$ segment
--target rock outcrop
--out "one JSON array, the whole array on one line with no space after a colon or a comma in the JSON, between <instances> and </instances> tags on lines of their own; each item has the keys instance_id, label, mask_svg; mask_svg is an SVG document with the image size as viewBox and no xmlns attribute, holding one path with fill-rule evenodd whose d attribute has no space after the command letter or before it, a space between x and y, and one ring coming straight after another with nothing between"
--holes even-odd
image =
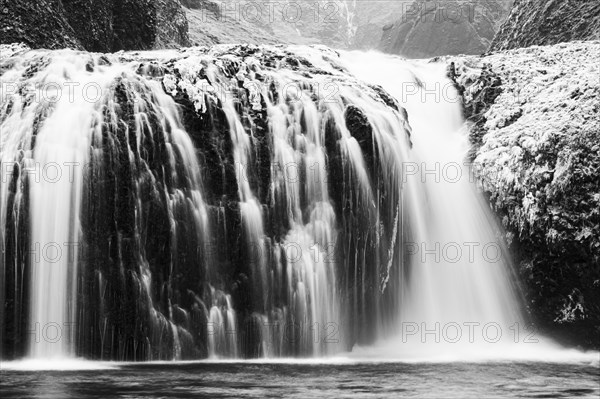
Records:
<instances>
[{"instance_id":1,"label":"rock outcrop","mask_svg":"<svg viewBox=\"0 0 600 399\"><path fill-rule=\"evenodd\" d=\"M600 41L567 43L543 47L534 47L495 53L482 57L454 58L451 72L464 95L466 117L472 123L471 138L473 145L473 170L505 228L524 285L528 309L540 330L550 332L568 344L597 348L600 329L600 182L600 79Z\"/></svg>"},{"instance_id":2,"label":"rock outcrop","mask_svg":"<svg viewBox=\"0 0 600 399\"><path fill-rule=\"evenodd\" d=\"M504 23L495 38L491 46L491 50L503 50L536 45L547 45L576 40L600 40L600 3L596 0L516 0L509 17Z\"/></svg>"},{"instance_id":3,"label":"rock outcrop","mask_svg":"<svg viewBox=\"0 0 600 399\"><path fill-rule=\"evenodd\" d=\"M0 8L1 30L0 43L22 42L33 48L46 48L53 49L67 47L99 52L109 52L122 50L162 48L189 44L187 32L188 28L184 12L179 0L43 0L32 2L24 0L2 1Z\"/></svg>"}]
</instances>

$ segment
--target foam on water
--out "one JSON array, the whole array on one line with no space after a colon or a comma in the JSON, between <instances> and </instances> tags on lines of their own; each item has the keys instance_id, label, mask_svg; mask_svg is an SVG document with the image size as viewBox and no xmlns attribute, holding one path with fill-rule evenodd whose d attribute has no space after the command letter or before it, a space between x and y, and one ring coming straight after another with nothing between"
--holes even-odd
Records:
<instances>
[{"instance_id":1,"label":"foam on water","mask_svg":"<svg viewBox=\"0 0 600 399\"><path fill-rule=\"evenodd\" d=\"M0 363L0 371L60 371L83 370L109 370L118 368L118 364L111 362L105 362L93 361L77 358L57 358L55 359L29 359L17 361L4 362Z\"/></svg>"},{"instance_id":2,"label":"foam on water","mask_svg":"<svg viewBox=\"0 0 600 399\"><path fill-rule=\"evenodd\" d=\"M530 362L580 364L584 364L598 367L600 362L600 351L585 351L565 348L549 339L541 338L535 343L521 343L513 345L487 343L474 345L467 344L455 345L448 343L433 344L429 343L411 344L409 350L407 345L397 340L380 341L376 345L365 347L355 347L349 357L360 362L370 362L433 363L451 363L455 362L470 363L511 362ZM403 350L399 351L400 346Z\"/></svg>"},{"instance_id":3,"label":"foam on water","mask_svg":"<svg viewBox=\"0 0 600 399\"><path fill-rule=\"evenodd\" d=\"M170 368L199 364L297 365L335 365L339 366L352 365L389 363L416 364L484 363L499 363L512 362L587 365L600 368L600 352L594 351L581 351L573 349L566 349L556 344L544 343L513 351L508 351L501 347L490 347L484 350L470 352L465 350L459 354L455 351L445 352L441 350L434 353L429 346L429 353L425 354L427 350L422 350L415 356L394 357L393 347L398 344L391 342L382 342L377 345L366 347L357 347L351 352L329 357L303 358L269 358L247 359L243 360L230 358L181 361L120 362L111 362L93 361L82 359L33 359L5 362L0 363L0 371L32 372L39 371L76 371L99 370L113 370L144 365L155 366L161 365Z\"/></svg>"}]
</instances>

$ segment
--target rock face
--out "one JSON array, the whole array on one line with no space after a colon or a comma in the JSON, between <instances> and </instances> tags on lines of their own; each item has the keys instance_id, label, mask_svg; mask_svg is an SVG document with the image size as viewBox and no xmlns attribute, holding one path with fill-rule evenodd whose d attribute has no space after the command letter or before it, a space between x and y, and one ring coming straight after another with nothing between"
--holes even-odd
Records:
<instances>
[{"instance_id":1,"label":"rock face","mask_svg":"<svg viewBox=\"0 0 600 399\"><path fill-rule=\"evenodd\" d=\"M25 0L2 0L0 4L0 43L6 43L23 42L30 46L43 46L51 49L67 47L81 48L81 44L75 37L75 32L65 19L65 11L60 0L41 0L33 2Z\"/></svg>"},{"instance_id":2,"label":"rock face","mask_svg":"<svg viewBox=\"0 0 600 399\"><path fill-rule=\"evenodd\" d=\"M451 73L464 93L466 118L472 123L471 138L473 145L473 170L504 226L523 282L529 311L541 330L551 332L568 343L597 348L600 329L600 182L600 80L600 41L568 43L545 47L533 47L497 53L482 57L455 58Z\"/></svg>"},{"instance_id":3,"label":"rock face","mask_svg":"<svg viewBox=\"0 0 600 399\"><path fill-rule=\"evenodd\" d=\"M74 36L81 46L91 51L109 51L113 48L114 34L112 25L113 17L112 1L108 0L88 1L90 0L60 0L65 10L64 16L67 22L74 30ZM45 47L42 42L40 45Z\"/></svg>"},{"instance_id":4,"label":"rock face","mask_svg":"<svg viewBox=\"0 0 600 399\"><path fill-rule=\"evenodd\" d=\"M480 2L476 1L452 0L440 1L417 0L403 10L402 18L385 27L379 48L386 52L397 54L410 58L425 58L442 55L475 54L481 54L488 48L500 24L507 14L510 1L498 0Z\"/></svg>"},{"instance_id":5,"label":"rock face","mask_svg":"<svg viewBox=\"0 0 600 399\"><path fill-rule=\"evenodd\" d=\"M187 21L179 0L47 0L32 2L22 0L2 1L0 18L2 23L2 35L0 39L2 43L23 42L33 48L48 48L52 49L68 47L100 52L108 52L122 50L162 48L188 44L187 29Z\"/></svg>"},{"instance_id":6,"label":"rock face","mask_svg":"<svg viewBox=\"0 0 600 399\"><path fill-rule=\"evenodd\" d=\"M185 12L179 1L167 0L156 0L157 14L157 31L154 46L156 48L178 47L182 45L186 46L190 44L188 33L188 23Z\"/></svg>"},{"instance_id":7,"label":"rock face","mask_svg":"<svg viewBox=\"0 0 600 399\"><path fill-rule=\"evenodd\" d=\"M547 45L576 40L600 40L600 3L596 0L516 0L509 17L501 27L491 46L491 50L502 50L535 45Z\"/></svg>"},{"instance_id":8,"label":"rock face","mask_svg":"<svg viewBox=\"0 0 600 399\"><path fill-rule=\"evenodd\" d=\"M296 2L258 2L247 0L232 2L225 2L214 0L186 0L184 3L190 28L190 39L194 45L206 45L235 43L262 44L284 43L289 44L323 44L336 48L348 47L349 36L346 2L340 0L334 1Z\"/></svg>"},{"instance_id":9,"label":"rock face","mask_svg":"<svg viewBox=\"0 0 600 399\"><path fill-rule=\"evenodd\" d=\"M354 49L368 49L379 48L382 37L383 29L391 27L398 20L402 17L404 11L410 8L412 1L384 0L380 0L375 2L360 1L356 2L352 10L353 14L350 20L352 37L350 39L350 47Z\"/></svg>"},{"instance_id":10,"label":"rock face","mask_svg":"<svg viewBox=\"0 0 600 399\"><path fill-rule=\"evenodd\" d=\"M223 12L227 3L210 0L187 0L183 2L189 26L189 36L191 44L195 46L210 46L215 44L232 43L264 44L287 43L293 42L288 35L280 35L278 39L269 30L273 24L264 20L262 14L256 20L257 24L252 19L242 17L240 12L234 9L230 12Z\"/></svg>"}]
</instances>

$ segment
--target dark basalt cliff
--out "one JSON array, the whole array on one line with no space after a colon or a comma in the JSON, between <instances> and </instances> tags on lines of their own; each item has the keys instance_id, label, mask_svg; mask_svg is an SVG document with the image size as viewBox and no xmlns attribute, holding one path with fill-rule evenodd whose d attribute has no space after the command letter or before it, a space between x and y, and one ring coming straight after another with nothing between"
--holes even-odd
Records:
<instances>
[{"instance_id":1,"label":"dark basalt cliff","mask_svg":"<svg viewBox=\"0 0 600 399\"><path fill-rule=\"evenodd\" d=\"M92 51L107 52L122 50L162 48L188 44L187 21L179 0L41 0L33 2L25 0L2 0L0 7L0 43L22 42L33 48L47 48L52 49L68 47Z\"/></svg>"},{"instance_id":2,"label":"dark basalt cliff","mask_svg":"<svg viewBox=\"0 0 600 399\"><path fill-rule=\"evenodd\" d=\"M473 170L507 232L507 236L524 285L527 307L539 329L559 338L567 344L598 348L600 331L600 182L600 108L598 101L600 94L600 41L564 43L552 46L527 48L496 53L482 57L454 58L450 73L464 94L465 116L471 124Z\"/></svg>"},{"instance_id":3,"label":"dark basalt cliff","mask_svg":"<svg viewBox=\"0 0 600 399\"><path fill-rule=\"evenodd\" d=\"M424 58L442 55L475 54L480 54L486 51L503 19L507 16L510 2L505 0L479 1L447 0L439 2L423 0L417 0L410 7L406 7L401 18L391 25L385 26L379 48L383 51L400 55L410 58Z\"/></svg>"},{"instance_id":4,"label":"dark basalt cliff","mask_svg":"<svg viewBox=\"0 0 600 399\"><path fill-rule=\"evenodd\" d=\"M491 46L491 50L503 50L534 45L547 45L576 40L595 40L600 39L600 3L596 0L516 0L510 15L499 31Z\"/></svg>"}]
</instances>

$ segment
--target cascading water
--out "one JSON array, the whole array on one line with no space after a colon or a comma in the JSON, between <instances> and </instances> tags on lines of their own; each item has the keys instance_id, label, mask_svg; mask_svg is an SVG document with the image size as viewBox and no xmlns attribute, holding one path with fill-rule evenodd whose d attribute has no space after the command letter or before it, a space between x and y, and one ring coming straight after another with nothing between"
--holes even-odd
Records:
<instances>
[{"instance_id":1,"label":"cascading water","mask_svg":"<svg viewBox=\"0 0 600 399\"><path fill-rule=\"evenodd\" d=\"M522 342L525 324L503 239L489 208L476 189L472 173L466 161L470 146L463 119L460 98L452 83L445 75L446 65L407 61L396 57L375 53L346 53L344 60L354 74L365 81L380 85L396 98L408 112L409 122L413 130L413 148L403 170L403 182L406 195L404 205L409 217L406 226L408 239L403 242L407 264L400 297L400 319L395 338L390 339L394 354L402 358L453 355L471 357L474 353L486 357L492 351L499 353L506 349L506 345Z\"/></svg>"},{"instance_id":2,"label":"cascading water","mask_svg":"<svg viewBox=\"0 0 600 399\"><path fill-rule=\"evenodd\" d=\"M172 248L161 242L163 252L178 251L177 220L185 214L186 232L197 234L198 242L206 242L207 217L200 186L200 171L191 141L182 129L176 106L156 82L142 81L126 65L114 64L104 57L79 55L68 51L56 54L32 53L2 76L3 83L29 94L3 97L2 120L2 208L3 212L2 241L11 252L29 254L12 267L3 262L3 282L14 291L3 291L6 309L16 305L21 315L7 314L16 333L29 332L29 355L38 358L75 356L87 340L96 340L100 354L110 350L115 331L107 327L111 312L99 318L98 325L81 326L89 311L98 312L128 303L127 295L136 297L129 306L154 306L153 279L145 250L148 226L148 205L142 203L149 183L154 195L162 200L170 220L163 231ZM157 312L150 312L148 330L154 330L143 338L170 341L173 357L179 356L179 332L176 325ZM144 353L144 343L134 339L125 344L118 344L117 356L127 357L127 351ZM95 237L98 225L115 223L114 233L105 225L101 234L111 234L104 242ZM26 208L29 227L9 223ZM109 298L112 284L119 285L119 280L127 285L126 292L120 291L118 298ZM117 208L113 221L102 220L103 205ZM135 335L136 320L122 320L122 324L132 326L130 334ZM111 270L96 266L99 262L111 263ZM27 239L10 241L10 233ZM115 193L103 192L116 182ZM153 179L162 179L166 188L154 183ZM168 267L172 273L177 264L175 259ZM166 163L153 170L152 162ZM123 173L124 181L117 181L114 176ZM109 253L95 252L103 245ZM148 140L162 147L159 153ZM28 313L28 322L18 321ZM30 292L30 301L23 297L25 292ZM92 301L97 309L88 309ZM121 170L112 169L116 163Z\"/></svg>"},{"instance_id":3,"label":"cascading water","mask_svg":"<svg viewBox=\"0 0 600 399\"><path fill-rule=\"evenodd\" d=\"M505 261L489 262L482 251L470 264L422 260L423 250L451 244L459 245L498 243L489 217L469 182L425 182L406 165L429 168L462 162L467 145L457 104L406 98L407 83L417 96L431 84L446 84L443 71L373 55L337 54L331 50L300 47L217 46L213 48L156 53L124 53L108 56L71 52L30 51L2 60L3 97L0 111L2 179L0 189L0 243L2 250L0 293L3 302L2 353L3 358L71 356L123 360L188 359L211 357L314 356L333 354L398 334L407 325L497 321L503 328L521 320ZM51 243L77 243L74 254L51 265L32 256L31 246ZM72 165L70 180L36 182L28 170L37 163L43 168L52 163ZM71 340L27 339L36 323L47 332L49 325L71 326ZM52 87L63 96L48 100L31 98L29 92ZM349 74L344 65L362 79L383 86L366 85ZM99 92L91 101L89 90Z\"/></svg>"}]
</instances>

